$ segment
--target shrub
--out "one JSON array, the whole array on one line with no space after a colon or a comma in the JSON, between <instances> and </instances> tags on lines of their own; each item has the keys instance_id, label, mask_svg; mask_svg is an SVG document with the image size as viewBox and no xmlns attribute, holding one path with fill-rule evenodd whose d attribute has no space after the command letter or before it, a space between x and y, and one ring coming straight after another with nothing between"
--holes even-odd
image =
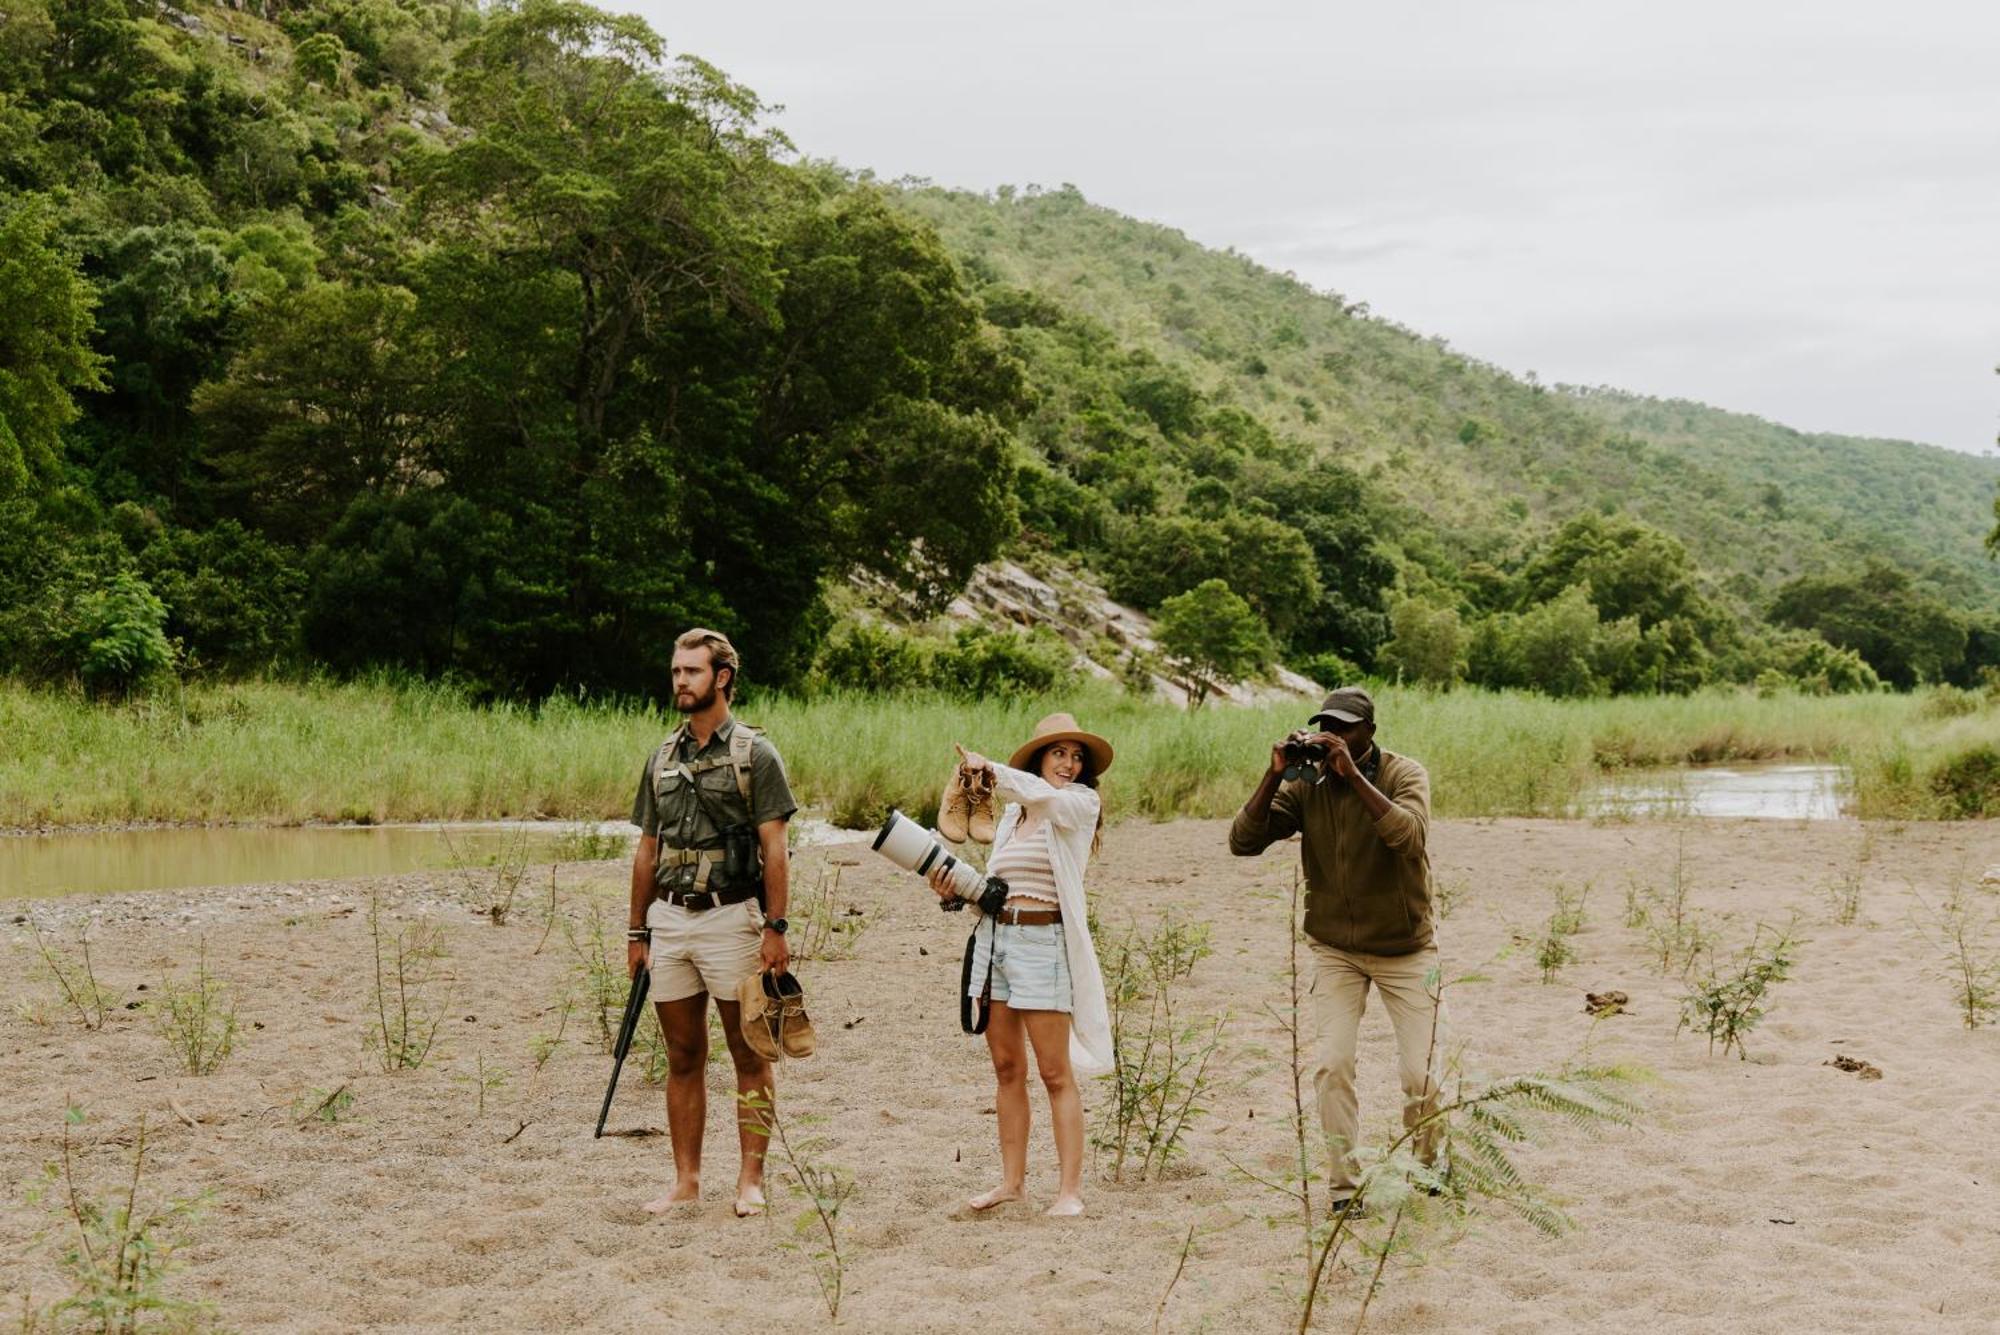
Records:
<instances>
[{"instance_id":1,"label":"shrub","mask_svg":"<svg viewBox=\"0 0 2000 1335\"><path fill-rule=\"evenodd\" d=\"M149 1138L143 1116L137 1128L131 1171L120 1187L103 1197L89 1195L78 1178L76 1149L71 1128L85 1122L84 1111L73 1105L65 1110L59 1160L45 1165L42 1184L29 1194L34 1201L54 1196L73 1229L73 1239L61 1254L61 1264L70 1281L71 1293L42 1312L24 1301L21 1328L24 1332L80 1330L125 1334L145 1330L193 1330L206 1328L212 1315L204 1305L174 1297L166 1288L176 1250L185 1243L187 1230L201 1206L200 1198L154 1202L141 1197Z\"/></svg>"},{"instance_id":2,"label":"shrub","mask_svg":"<svg viewBox=\"0 0 2000 1335\"><path fill-rule=\"evenodd\" d=\"M972 700L999 695L1042 694L1066 688L1074 682L1071 651L1058 636L1042 628L1026 632L971 626L960 629L950 640L911 634L886 626L851 621L835 631L823 645L813 667L813 679L820 688L853 690L932 689Z\"/></svg>"},{"instance_id":3,"label":"shrub","mask_svg":"<svg viewBox=\"0 0 2000 1335\"><path fill-rule=\"evenodd\" d=\"M1106 988L1111 1011L1113 1070L1100 1078L1110 1083L1110 1097L1091 1143L1111 1154L1111 1180L1121 1181L1129 1160L1135 1161L1139 1180L1156 1179L1170 1159L1183 1152L1182 1140L1191 1121L1204 1114L1212 1080L1207 1071L1227 1018L1185 1020L1179 1015L1176 988L1212 950L1207 924L1191 926L1168 919L1150 939L1128 934L1107 971Z\"/></svg>"},{"instance_id":4,"label":"shrub","mask_svg":"<svg viewBox=\"0 0 2000 1335\"><path fill-rule=\"evenodd\" d=\"M73 654L76 669L91 689L101 693L131 694L171 670L175 655L173 646L164 633L166 607L143 580L127 570L114 575L108 583L86 593L79 604Z\"/></svg>"},{"instance_id":5,"label":"shrub","mask_svg":"<svg viewBox=\"0 0 2000 1335\"><path fill-rule=\"evenodd\" d=\"M1930 781L1931 790L1940 801L1947 816L1964 819L2000 814L2000 750L1989 744L1982 744L1954 756L1933 770Z\"/></svg>"},{"instance_id":6,"label":"shrub","mask_svg":"<svg viewBox=\"0 0 2000 1335\"><path fill-rule=\"evenodd\" d=\"M163 981L158 999L151 1005L162 1031L189 1075L210 1075L232 1051L237 1022L235 1002L226 984L207 971L204 940L199 946L193 980L185 984L171 975Z\"/></svg>"},{"instance_id":7,"label":"shrub","mask_svg":"<svg viewBox=\"0 0 2000 1335\"><path fill-rule=\"evenodd\" d=\"M1950 986L1954 1003L1967 1029L1978 1029L2000 1015L2000 950L1992 939L1993 924L1967 900L1962 883L1955 883L1941 906L1935 910L1923 905L1929 922L1918 922L1944 960L1935 972Z\"/></svg>"},{"instance_id":8,"label":"shrub","mask_svg":"<svg viewBox=\"0 0 2000 1335\"><path fill-rule=\"evenodd\" d=\"M1942 720L1959 717L1979 712L1984 702L1980 694L1947 684L1932 687L1922 693L1921 718Z\"/></svg>"},{"instance_id":9,"label":"shrub","mask_svg":"<svg viewBox=\"0 0 2000 1335\"><path fill-rule=\"evenodd\" d=\"M379 897L371 893L368 917L374 968L372 998L376 1019L364 1042L375 1050L385 1074L422 1066L436 1042L449 1002L449 981L443 928L428 919L402 926L390 936L384 922Z\"/></svg>"},{"instance_id":10,"label":"shrub","mask_svg":"<svg viewBox=\"0 0 2000 1335\"><path fill-rule=\"evenodd\" d=\"M855 690L876 690L888 688L913 688L927 680L931 671L929 646L895 629L866 622L847 622L836 629L823 644L813 667L813 677L820 687Z\"/></svg>"},{"instance_id":11,"label":"shrub","mask_svg":"<svg viewBox=\"0 0 2000 1335\"><path fill-rule=\"evenodd\" d=\"M1740 1059L1748 1058L1743 1039L1763 1018L1770 989L1790 976L1799 942L1790 928L1772 930L1760 923L1739 957L1729 966L1718 965L1711 954L1708 966L1683 997L1679 1030L1697 1029L1708 1037L1711 1054L1719 1042L1724 1056L1734 1047ZM1765 938L1767 930L1772 932L1767 944Z\"/></svg>"},{"instance_id":12,"label":"shrub","mask_svg":"<svg viewBox=\"0 0 2000 1335\"><path fill-rule=\"evenodd\" d=\"M959 630L950 646L936 653L931 662L931 679L924 684L974 700L999 695L1028 695L1049 693L1069 686L1074 676L1070 652L1060 637L1041 627L1028 632L996 631L980 625Z\"/></svg>"},{"instance_id":13,"label":"shrub","mask_svg":"<svg viewBox=\"0 0 2000 1335\"><path fill-rule=\"evenodd\" d=\"M96 978L90 952L87 925L79 934L79 953L74 956L45 937L36 923L30 918L29 926L43 974L54 984L57 993L87 1030L102 1029L118 998Z\"/></svg>"},{"instance_id":14,"label":"shrub","mask_svg":"<svg viewBox=\"0 0 2000 1335\"><path fill-rule=\"evenodd\" d=\"M1361 681L1365 675L1360 667L1338 653L1325 651L1291 659L1285 664L1293 671L1326 689Z\"/></svg>"}]
</instances>

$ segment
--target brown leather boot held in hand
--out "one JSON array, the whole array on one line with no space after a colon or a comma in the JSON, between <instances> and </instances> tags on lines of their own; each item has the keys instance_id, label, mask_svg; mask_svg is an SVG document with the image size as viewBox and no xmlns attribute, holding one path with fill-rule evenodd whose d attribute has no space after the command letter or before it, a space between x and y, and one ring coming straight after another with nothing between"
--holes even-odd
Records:
<instances>
[{"instance_id":1,"label":"brown leather boot held in hand","mask_svg":"<svg viewBox=\"0 0 2000 1335\"><path fill-rule=\"evenodd\" d=\"M995 776L992 768L982 768L971 775L962 787L965 792L968 809L967 820L967 836L974 841L990 845L998 829L994 806Z\"/></svg>"}]
</instances>

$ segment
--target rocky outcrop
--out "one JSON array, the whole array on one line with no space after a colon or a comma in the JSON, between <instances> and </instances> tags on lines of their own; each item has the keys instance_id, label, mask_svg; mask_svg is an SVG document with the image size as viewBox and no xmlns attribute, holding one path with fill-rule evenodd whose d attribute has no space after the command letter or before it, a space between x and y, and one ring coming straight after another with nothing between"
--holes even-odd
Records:
<instances>
[{"instance_id":1,"label":"rocky outcrop","mask_svg":"<svg viewBox=\"0 0 2000 1335\"><path fill-rule=\"evenodd\" d=\"M1185 706L1188 690L1164 671L1164 656L1152 634L1153 620L1142 612L1113 601L1100 586L1078 572L1052 566L1039 576L1016 562L1003 560L981 566L942 617L951 626L1007 623L1023 629L1047 629L1071 645L1078 669L1099 678L1132 681L1142 676L1156 697ZM1226 704L1254 704L1319 696L1320 688L1308 679L1281 667L1266 681L1233 682L1211 692L1210 699Z\"/></svg>"}]
</instances>

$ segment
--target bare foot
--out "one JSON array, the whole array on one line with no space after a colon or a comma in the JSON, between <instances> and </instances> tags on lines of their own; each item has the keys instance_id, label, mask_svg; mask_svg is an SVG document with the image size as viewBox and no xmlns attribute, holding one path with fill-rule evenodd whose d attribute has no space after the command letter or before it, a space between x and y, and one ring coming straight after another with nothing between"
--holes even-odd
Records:
<instances>
[{"instance_id":1,"label":"bare foot","mask_svg":"<svg viewBox=\"0 0 2000 1335\"><path fill-rule=\"evenodd\" d=\"M969 1206L975 1211L985 1211L1003 1203L1022 1199L1022 1189L1002 1186L995 1188L970 1199Z\"/></svg>"},{"instance_id":2,"label":"bare foot","mask_svg":"<svg viewBox=\"0 0 2000 1335\"><path fill-rule=\"evenodd\" d=\"M734 1211L737 1217L744 1218L760 1215L766 1207L766 1200L760 1183L744 1183L739 1185L737 1198L734 1204Z\"/></svg>"},{"instance_id":3,"label":"bare foot","mask_svg":"<svg viewBox=\"0 0 2000 1335\"><path fill-rule=\"evenodd\" d=\"M1079 1195L1065 1195L1057 1198L1044 1213L1051 1217L1072 1217L1084 1215L1085 1210L1084 1204Z\"/></svg>"},{"instance_id":4,"label":"bare foot","mask_svg":"<svg viewBox=\"0 0 2000 1335\"><path fill-rule=\"evenodd\" d=\"M678 1180L666 1193L644 1205L643 1209L648 1213L657 1214L665 1212L674 1205L699 1200L700 1190L698 1179Z\"/></svg>"}]
</instances>

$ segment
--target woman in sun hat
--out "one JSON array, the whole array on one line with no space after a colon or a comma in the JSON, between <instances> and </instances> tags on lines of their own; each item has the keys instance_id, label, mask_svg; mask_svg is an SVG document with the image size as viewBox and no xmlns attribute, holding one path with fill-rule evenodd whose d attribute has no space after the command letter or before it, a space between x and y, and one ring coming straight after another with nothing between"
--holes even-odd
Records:
<instances>
[{"instance_id":1,"label":"woman in sun hat","mask_svg":"<svg viewBox=\"0 0 2000 1335\"><path fill-rule=\"evenodd\" d=\"M972 1209L983 1210L1024 1195L1029 1116L1026 1076L1029 1044L1049 1097L1060 1169L1060 1193L1046 1213L1057 1216L1081 1215L1084 1125L1077 1077L1109 1070L1113 1061L1108 1009L1101 972L1088 928L1083 885L1084 869L1097 848L1103 818L1097 783L1114 758L1107 740L1082 730L1068 712L1047 715L1004 766L959 746L961 781L971 788L987 770L1004 805L986 871L1009 884L1005 908L976 927L969 995L990 999L986 1035L998 1083L997 1106L1003 1175L1001 1185L970 1200ZM952 893L939 871L930 878L941 897Z\"/></svg>"}]
</instances>

